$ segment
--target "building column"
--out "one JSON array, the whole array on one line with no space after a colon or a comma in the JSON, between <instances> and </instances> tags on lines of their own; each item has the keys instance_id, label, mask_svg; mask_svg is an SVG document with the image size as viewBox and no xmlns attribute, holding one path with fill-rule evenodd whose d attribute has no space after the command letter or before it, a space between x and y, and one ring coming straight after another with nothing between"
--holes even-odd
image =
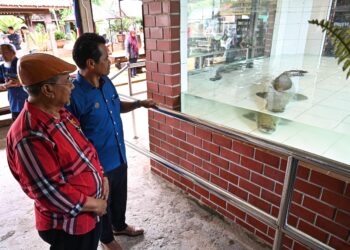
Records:
<instances>
[{"instance_id":1,"label":"building column","mask_svg":"<svg viewBox=\"0 0 350 250\"><path fill-rule=\"evenodd\" d=\"M93 23L92 9L91 0L74 0L74 6L75 12L76 24L78 31L79 35L87 32L94 32L95 30L94 21Z\"/></svg>"},{"instance_id":2,"label":"building column","mask_svg":"<svg viewBox=\"0 0 350 250\"><path fill-rule=\"evenodd\" d=\"M157 0L143 0L145 42L146 60L148 97L153 99L160 105L170 109L176 110L180 110L180 91L181 93L180 80L180 0L169 0L165 1Z\"/></svg>"},{"instance_id":3,"label":"building column","mask_svg":"<svg viewBox=\"0 0 350 250\"><path fill-rule=\"evenodd\" d=\"M25 15L25 23L30 31L32 31L32 25L33 27L32 20L32 15L30 14L31 15L27 14L29 15Z\"/></svg>"}]
</instances>

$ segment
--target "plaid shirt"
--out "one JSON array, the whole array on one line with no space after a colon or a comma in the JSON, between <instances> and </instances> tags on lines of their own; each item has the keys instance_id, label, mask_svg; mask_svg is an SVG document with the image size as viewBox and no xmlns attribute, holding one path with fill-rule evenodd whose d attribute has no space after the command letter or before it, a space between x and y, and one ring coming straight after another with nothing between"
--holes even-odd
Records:
<instances>
[{"instance_id":1,"label":"plaid shirt","mask_svg":"<svg viewBox=\"0 0 350 250\"><path fill-rule=\"evenodd\" d=\"M102 195L103 179L102 168L94 148L81 131L79 123L65 108L60 111L60 119L57 119L26 102L22 111L8 133L7 138L7 158L12 173L26 194L35 201L36 228L40 231L55 229L62 230L72 235L80 235L88 232L95 228L95 224L99 221L99 217L94 213L81 211L88 196L100 199Z\"/></svg>"}]
</instances>

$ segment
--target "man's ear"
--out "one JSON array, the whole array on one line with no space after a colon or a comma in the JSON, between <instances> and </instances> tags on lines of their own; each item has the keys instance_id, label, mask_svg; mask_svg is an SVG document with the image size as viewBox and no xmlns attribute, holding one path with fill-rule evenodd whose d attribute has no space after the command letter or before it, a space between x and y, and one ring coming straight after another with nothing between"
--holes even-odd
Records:
<instances>
[{"instance_id":1,"label":"man's ear","mask_svg":"<svg viewBox=\"0 0 350 250\"><path fill-rule=\"evenodd\" d=\"M41 91L43 95L49 98L54 98L54 87L50 84L45 84L41 87Z\"/></svg>"},{"instance_id":2,"label":"man's ear","mask_svg":"<svg viewBox=\"0 0 350 250\"><path fill-rule=\"evenodd\" d=\"M96 68L95 67L95 63L96 64L94 60L92 59L87 59L86 62L87 68L92 69Z\"/></svg>"}]
</instances>

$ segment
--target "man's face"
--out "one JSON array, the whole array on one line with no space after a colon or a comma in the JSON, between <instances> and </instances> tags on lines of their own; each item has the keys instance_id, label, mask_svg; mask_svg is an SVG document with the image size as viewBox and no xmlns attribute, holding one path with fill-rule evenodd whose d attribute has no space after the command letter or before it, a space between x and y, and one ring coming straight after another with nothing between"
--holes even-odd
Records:
<instances>
[{"instance_id":1,"label":"man's face","mask_svg":"<svg viewBox=\"0 0 350 250\"><path fill-rule=\"evenodd\" d=\"M100 44L99 47L100 52L101 50L101 56L98 63L95 64L95 69L96 73L102 76L107 76L110 72L110 62L108 58L108 49L104 44Z\"/></svg>"},{"instance_id":2,"label":"man's face","mask_svg":"<svg viewBox=\"0 0 350 250\"><path fill-rule=\"evenodd\" d=\"M14 32L14 30L10 29L8 29L8 33L11 34L15 33Z\"/></svg>"},{"instance_id":3,"label":"man's face","mask_svg":"<svg viewBox=\"0 0 350 250\"><path fill-rule=\"evenodd\" d=\"M54 89L53 91L55 92L55 101L54 99L55 104L59 107L63 107L65 105L70 103L70 98L71 92L74 87L74 85L73 85L70 77L69 74L63 74L65 75L60 75L58 79L55 84L51 84Z\"/></svg>"},{"instance_id":4,"label":"man's face","mask_svg":"<svg viewBox=\"0 0 350 250\"><path fill-rule=\"evenodd\" d=\"M3 58L5 62L13 62L11 61L15 58L16 54L6 46L1 46L1 50Z\"/></svg>"}]
</instances>

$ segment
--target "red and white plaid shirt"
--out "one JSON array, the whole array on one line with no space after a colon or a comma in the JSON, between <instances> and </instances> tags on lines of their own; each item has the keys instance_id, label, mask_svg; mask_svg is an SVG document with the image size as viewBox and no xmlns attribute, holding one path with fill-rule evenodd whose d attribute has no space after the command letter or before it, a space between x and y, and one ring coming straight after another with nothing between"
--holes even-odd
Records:
<instances>
[{"instance_id":1,"label":"red and white plaid shirt","mask_svg":"<svg viewBox=\"0 0 350 250\"><path fill-rule=\"evenodd\" d=\"M82 133L79 122L65 109L60 110L60 119L57 119L26 102L24 108L10 129L7 136L7 157L10 168L15 178L20 184L24 192L35 201L36 228L40 231L55 229L63 230L69 234L76 235L84 234L95 228L95 224L99 221L99 217L94 213L81 211L86 201L87 196L101 198L103 190L103 172L94 147Z\"/></svg>"}]
</instances>

